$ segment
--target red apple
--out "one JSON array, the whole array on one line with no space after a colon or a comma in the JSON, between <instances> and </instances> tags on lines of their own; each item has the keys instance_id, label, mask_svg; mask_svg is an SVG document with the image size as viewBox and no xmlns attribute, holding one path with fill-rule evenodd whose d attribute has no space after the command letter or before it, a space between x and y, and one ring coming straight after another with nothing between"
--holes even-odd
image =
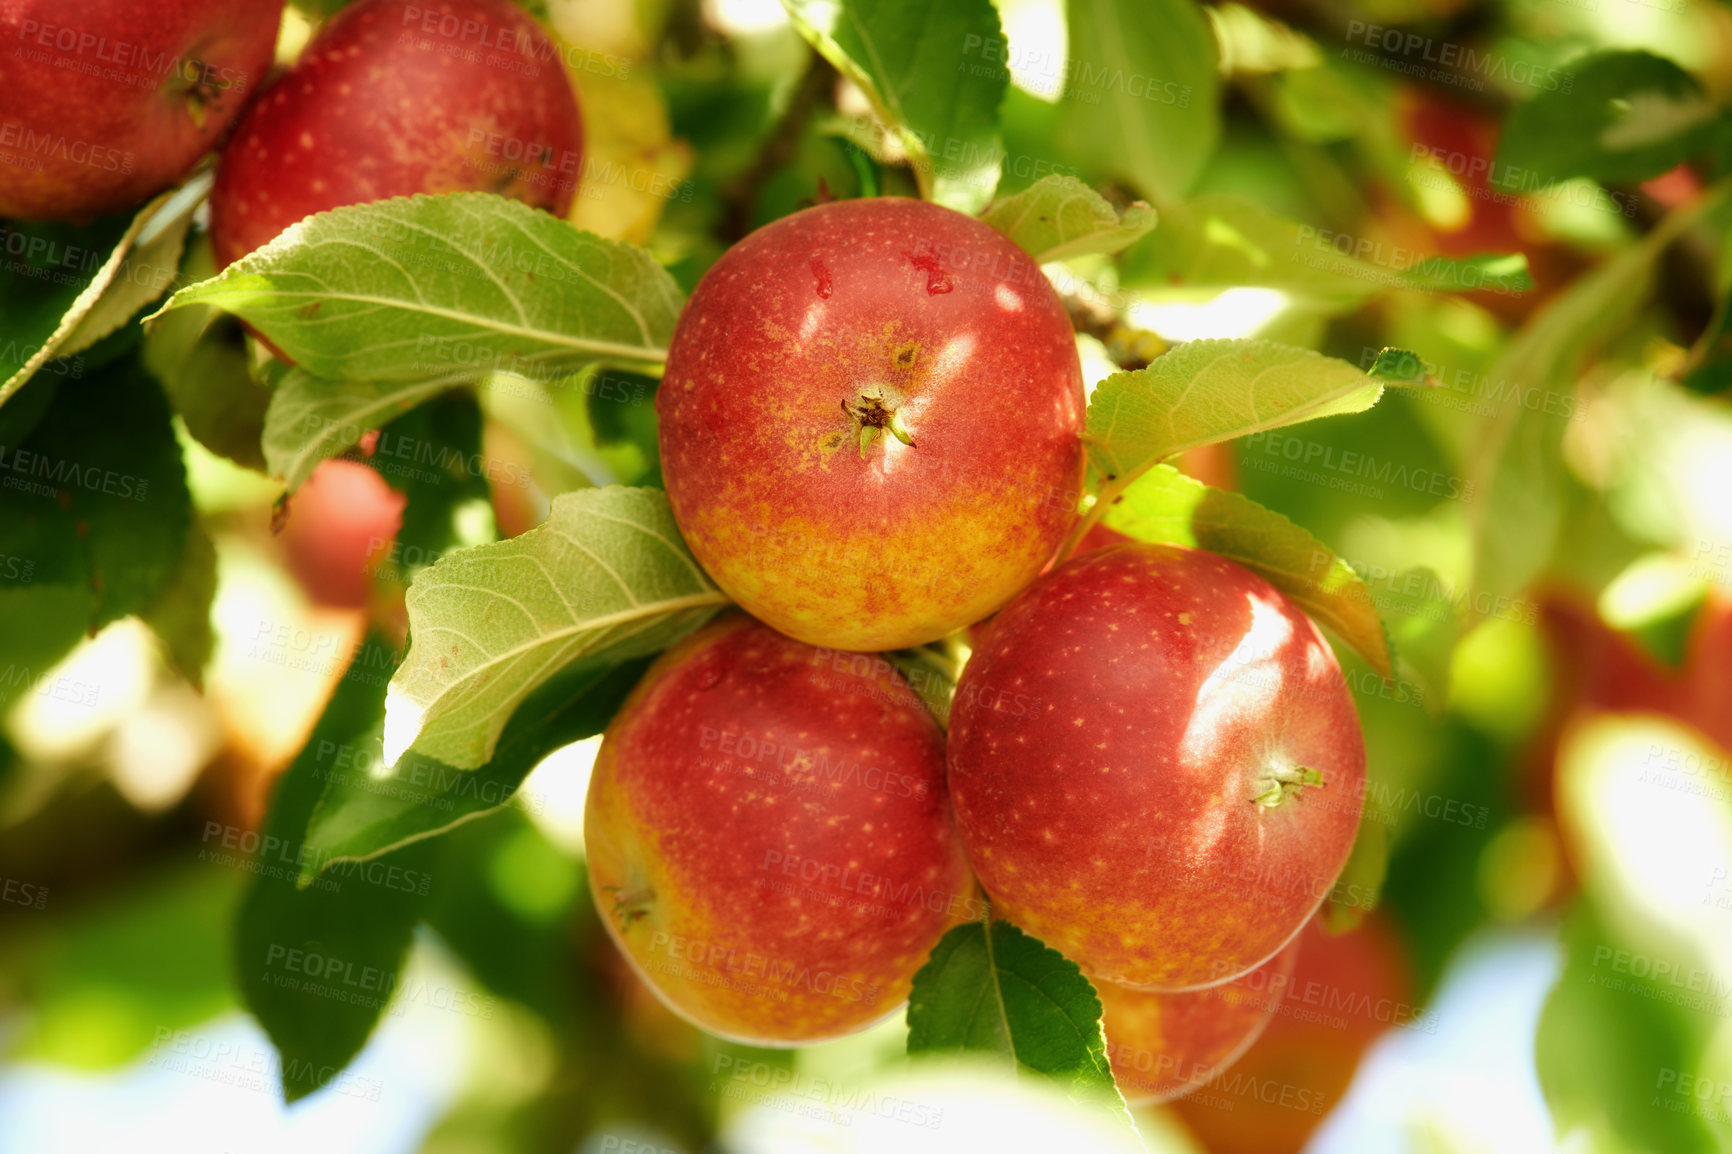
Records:
<instances>
[{"instance_id":1,"label":"red apple","mask_svg":"<svg viewBox=\"0 0 1732 1154\"><path fill-rule=\"evenodd\" d=\"M180 180L219 139L262 81L272 59L283 3L273 0L0 0L0 217L78 221L131 208Z\"/></svg>"},{"instance_id":2,"label":"red apple","mask_svg":"<svg viewBox=\"0 0 1732 1154\"><path fill-rule=\"evenodd\" d=\"M1374 915L1348 934L1329 935L1314 923L1301 934L1299 957L1269 1027L1232 1068L1174 1106L1184 1121L1212 1154L1298 1154L1325 1115L1346 1092L1365 1052L1389 1028L1428 1029L1432 1021L1413 1005L1406 952L1386 922Z\"/></svg>"},{"instance_id":3,"label":"red apple","mask_svg":"<svg viewBox=\"0 0 1732 1154\"><path fill-rule=\"evenodd\" d=\"M496 192L563 215L580 176L582 136L578 105L559 51L535 22L510 0L361 0L339 12L307 47L293 70L271 87L249 111L224 149L211 203L214 252L223 266L264 244L307 215L343 206L414 194L475 190Z\"/></svg>"},{"instance_id":4,"label":"red apple","mask_svg":"<svg viewBox=\"0 0 1732 1154\"><path fill-rule=\"evenodd\" d=\"M951 713L949 783L965 848L996 910L1099 978L1150 991L1190 990L1228 980L1265 962L1293 937L1329 893L1353 844L1363 799L1365 751L1351 695L1328 643L1304 614L1261 577L1210 553L1161 545L1125 544L1082 555L1043 577L997 615L960 679Z\"/></svg>"},{"instance_id":5,"label":"red apple","mask_svg":"<svg viewBox=\"0 0 1732 1154\"><path fill-rule=\"evenodd\" d=\"M279 538L287 554L288 567L315 602L331 606L360 607L366 605L370 585L366 568L396 536L406 498L388 485L373 469L354 461L331 459L320 464L309 479L289 498L288 515Z\"/></svg>"},{"instance_id":6,"label":"red apple","mask_svg":"<svg viewBox=\"0 0 1732 1154\"><path fill-rule=\"evenodd\" d=\"M657 399L664 479L676 519L695 554L721 586L752 614L793 637L842 650L879 650L926 643L987 616L1042 570L1073 523L1082 477L1083 389L1073 331L1062 304L1032 259L999 232L954 210L910 199L878 198L825 204L773 222L735 245L705 274L680 318Z\"/></svg>"},{"instance_id":7,"label":"red apple","mask_svg":"<svg viewBox=\"0 0 1732 1154\"><path fill-rule=\"evenodd\" d=\"M1234 1063L1261 1034L1280 1005L1300 948L1297 938L1266 964L1225 984L1188 992L1160 993L1137 991L1105 981L1094 984L1103 1006L1106 1050L1117 1085L1128 1104L1135 1106L1168 1101L1188 1093Z\"/></svg>"},{"instance_id":8,"label":"red apple","mask_svg":"<svg viewBox=\"0 0 1732 1154\"><path fill-rule=\"evenodd\" d=\"M848 1034L887 1016L905 1000L914 974L946 929L978 913L970 872L955 834L943 780L943 733L912 690L884 659L812 649L737 613L707 627L657 659L608 728L594 768L584 819L591 887L604 924L641 976L681 1016L712 1033L757 1045L803 1045Z\"/></svg>"}]
</instances>

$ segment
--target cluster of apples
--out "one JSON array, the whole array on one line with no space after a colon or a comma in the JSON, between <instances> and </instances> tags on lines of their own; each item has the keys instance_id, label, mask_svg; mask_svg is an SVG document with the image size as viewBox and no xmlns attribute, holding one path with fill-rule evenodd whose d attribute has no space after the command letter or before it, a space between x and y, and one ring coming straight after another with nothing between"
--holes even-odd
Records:
<instances>
[{"instance_id":1,"label":"cluster of apples","mask_svg":"<svg viewBox=\"0 0 1732 1154\"><path fill-rule=\"evenodd\" d=\"M562 215L571 203L581 171L583 138L579 107L559 50L535 21L509 0L357 0L327 22L288 71L267 85L283 11L282 0L12 0L0 6L0 34L7 62L0 98L0 217L80 222L136 207L185 177L226 134L211 203L211 239L220 266L253 251L312 213L398 196L472 190L497 192Z\"/></svg>"},{"instance_id":2,"label":"cluster of apples","mask_svg":"<svg viewBox=\"0 0 1732 1154\"><path fill-rule=\"evenodd\" d=\"M648 984L681 1016L720 1036L762 1045L803 1045L857 1031L897 1010L932 947L949 928L992 911L1075 960L1101 991L1110 1058L1130 1099L1169 1099L1202 1083L1243 1051L1277 1009L1301 931L1335 883L1357 833L1365 755L1351 696L1330 648L1312 622L1261 577L1207 552L1119 540L1054 563L1076 526L1084 472L1084 389L1072 326L1058 297L1027 253L979 220L931 203L883 197L819 205L766 225L726 252L699 283L677 326L656 404L665 488L694 556L740 607L659 657L606 732L591 779L585 830L592 891L611 934ZM954 656L971 647L943 728L922 699L922 667L878 655L944 640Z\"/></svg>"}]
</instances>

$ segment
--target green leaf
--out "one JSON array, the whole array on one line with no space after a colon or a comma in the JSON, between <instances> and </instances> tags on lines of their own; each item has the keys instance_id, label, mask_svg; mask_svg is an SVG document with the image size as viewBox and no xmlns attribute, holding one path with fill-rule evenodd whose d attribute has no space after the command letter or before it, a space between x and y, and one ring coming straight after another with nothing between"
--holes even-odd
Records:
<instances>
[{"instance_id":1,"label":"green leaf","mask_svg":"<svg viewBox=\"0 0 1732 1154\"><path fill-rule=\"evenodd\" d=\"M1351 311L1375 295L1397 289L1446 292L1523 292L1532 287L1522 253L1454 258L1423 254L1284 218L1243 197L1211 193L1163 209L1156 229L1127 252L1122 261L1126 284L1160 290L1176 285L1195 290L1261 287L1278 289L1328 316Z\"/></svg>"},{"instance_id":2,"label":"green leaf","mask_svg":"<svg viewBox=\"0 0 1732 1154\"><path fill-rule=\"evenodd\" d=\"M1349 857L1318 914L1330 933L1342 933L1357 927L1378 904L1389 866L1390 836L1383 814L1368 811L1363 814Z\"/></svg>"},{"instance_id":3,"label":"green leaf","mask_svg":"<svg viewBox=\"0 0 1732 1154\"><path fill-rule=\"evenodd\" d=\"M159 597L179 565L192 518L191 501L169 407L159 387L129 358L84 380L61 382L46 413L21 444L0 446L0 539L12 542L0 551L36 561L39 585L82 584L94 594L94 608L84 627L91 631L121 617L143 611Z\"/></svg>"},{"instance_id":4,"label":"green leaf","mask_svg":"<svg viewBox=\"0 0 1732 1154\"><path fill-rule=\"evenodd\" d=\"M461 770L412 750L383 773L383 722L348 742L319 747L314 754L326 782L309 823L299 879L303 887L334 864L367 861L508 806L525 777L546 756L562 746L602 732L648 664L648 658L621 663L584 662L553 679L515 710L490 760L477 770Z\"/></svg>"},{"instance_id":5,"label":"green leaf","mask_svg":"<svg viewBox=\"0 0 1732 1154\"><path fill-rule=\"evenodd\" d=\"M1713 1154L1726 1148L1714 1140L1696 1109L1702 1104L1678 1091L1679 1076L1697 1074L1697 1039L1685 1017L1671 1006L1681 992L1634 970L1625 949L1586 897L1578 897L1563 927L1564 968L1540 1015L1535 1045L1537 1076L1560 1133L1587 1132L1594 1140L1580 1144L1582 1149L1622 1151L1665 1151L1669 1154ZM1632 953L1642 971L1652 971L1653 955L1638 950ZM1613 967L1621 953L1624 965Z\"/></svg>"},{"instance_id":6,"label":"green leaf","mask_svg":"<svg viewBox=\"0 0 1732 1154\"><path fill-rule=\"evenodd\" d=\"M1004 163L999 131L999 107L1008 84L1008 71L1002 65L1004 40L997 12L990 0L947 0L939 5L925 0L782 0L803 36L832 64L864 91L880 119L895 131L912 164L923 196L965 212L976 212L990 200Z\"/></svg>"},{"instance_id":7,"label":"green leaf","mask_svg":"<svg viewBox=\"0 0 1732 1154\"><path fill-rule=\"evenodd\" d=\"M1353 568L1309 532L1240 494L1214 489L1167 466L1157 465L1127 489L1103 514L1104 524L1139 540L1183 545L1215 553L1258 573L1295 602L1314 619L1332 629L1386 678L1394 675L1389 641L1369 590Z\"/></svg>"},{"instance_id":8,"label":"green leaf","mask_svg":"<svg viewBox=\"0 0 1732 1154\"><path fill-rule=\"evenodd\" d=\"M1474 537L1474 586L1495 595L1516 596L1542 572L1556 545L1563 520L1566 471L1562 459L1562 439L1568 416L1548 405L1529 405L1518 401L1472 416L1467 474L1479 498L1468 509ZM1574 396L1577 374L1594 350L1623 329L1639 313L1649 293L1658 257L1709 202L1704 200L1695 211L1674 212L1644 238L1582 276L1533 314L1483 374L1487 380L1519 383L1523 395Z\"/></svg>"},{"instance_id":9,"label":"green leaf","mask_svg":"<svg viewBox=\"0 0 1732 1154\"><path fill-rule=\"evenodd\" d=\"M645 250L594 236L513 200L484 192L392 199L315 214L210 280L178 291L161 312L196 304L212 305L239 315L309 374L334 380L413 382L499 368L553 372L593 362L655 363L663 359L682 300L676 284Z\"/></svg>"},{"instance_id":10,"label":"green leaf","mask_svg":"<svg viewBox=\"0 0 1732 1154\"><path fill-rule=\"evenodd\" d=\"M355 672L390 665L391 650L374 636L363 644L303 749L277 784L261 843L270 848L242 905L235 927L236 978L245 1001L280 1052L284 1096L292 1102L320 1088L359 1052L392 995L430 884L428 846L411 845L391 858L396 870L379 883L356 871L322 880L325 884L299 889L295 870L282 865L303 859L305 830L325 784L320 751L349 745L378 724L384 692L383 679Z\"/></svg>"},{"instance_id":11,"label":"green leaf","mask_svg":"<svg viewBox=\"0 0 1732 1154\"><path fill-rule=\"evenodd\" d=\"M164 647L171 665L196 687L202 688L202 675L214 649L214 632L210 615L217 584L217 557L213 543L203 528L195 523L189 530L181 559L158 596L140 615L151 628Z\"/></svg>"},{"instance_id":12,"label":"green leaf","mask_svg":"<svg viewBox=\"0 0 1732 1154\"><path fill-rule=\"evenodd\" d=\"M1162 208L1184 197L1215 149L1221 130L1220 89L1215 38L1200 6L1190 0L1067 0L1069 40L1059 137L1081 161L1126 181Z\"/></svg>"},{"instance_id":13,"label":"green leaf","mask_svg":"<svg viewBox=\"0 0 1732 1154\"><path fill-rule=\"evenodd\" d=\"M1123 274L1127 284L1154 287L1176 284L1196 289L1272 287L1334 313L1351 311L1381 290L1368 268L1347 257L1327 261L1310 259L1322 230L1279 216L1247 198L1212 193L1163 208L1155 231L1123 255Z\"/></svg>"},{"instance_id":14,"label":"green leaf","mask_svg":"<svg viewBox=\"0 0 1732 1154\"><path fill-rule=\"evenodd\" d=\"M1109 478L1130 478L1149 465L1190 448L1323 417L1364 411L1377 402L1384 387L1349 363L1308 350L1261 340L1208 340L1187 342L1156 358L1146 368L1112 374L1096 387L1089 403L1085 432L1092 463Z\"/></svg>"},{"instance_id":15,"label":"green leaf","mask_svg":"<svg viewBox=\"0 0 1732 1154\"><path fill-rule=\"evenodd\" d=\"M577 661L621 660L655 653L701 625L727 600L692 558L678 532L664 493L658 490L609 487L556 496L548 520L517 538L450 554L418 575L406 595L413 643L390 688L384 742L387 761L393 764L410 748L466 770L488 761L511 710L551 674Z\"/></svg>"},{"instance_id":16,"label":"green leaf","mask_svg":"<svg viewBox=\"0 0 1732 1154\"><path fill-rule=\"evenodd\" d=\"M470 372L406 382L334 381L314 376L297 366L284 373L273 390L264 416L261 440L267 472L283 479L290 493L304 483L322 461L340 455L368 433L432 398L474 379Z\"/></svg>"},{"instance_id":17,"label":"green leaf","mask_svg":"<svg viewBox=\"0 0 1732 1154\"><path fill-rule=\"evenodd\" d=\"M1425 381L1427 373L1423 360L1415 353L1405 349L1386 347L1380 351L1367 371L1368 376L1395 384L1419 384Z\"/></svg>"},{"instance_id":18,"label":"green leaf","mask_svg":"<svg viewBox=\"0 0 1732 1154\"><path fill-rule=\"evenodd\" d=\"M476 397L467 391L444 394L385 425L364 462L406 498L390 566L398 580L409 584L415 573L455 548L481 545L498 539L493 515L489 477L493 464L483 451L482 417Z\"/></svg>"},{"instance_id":19,"label":"green leaf","mask_svg":"<svg viewBox=\"0 0 1732 1154\"><path fill-rule=\"evenodd\" d=\"M1072 176L1048 176L1021 192L995 201L982 215L983 221L1012 239L1041 263L1089 253L1115 254L1148 233L1156 224L1156 214L1145 202L1134 202L1121 216L1108 201L1088 185Z\"/></svg>"},{"instance_id":20,"label":"green leaf","mask_svg":"<svg viewBox=\"0 0 1732 1154\"><path fill-rule=\"evenodd\" d=\"M1574 83L1554 91L1545 91L1511 109L1504 122L1492 179L1495 186L1510 191L1531 192L1562 180L1578 176L1609 183L1635 183L1661 174L1708 148L1720 113L1693 77L1671 61L1644 51L1612 51L1595 54L1571 65Z\"/></svg>"},{"instance_id":21,"label":"green leaf","mask_svg":"<svg viewBox=\"0 0 1732 1154\"><path fill-rule=\"evenodd\" d=\"M187 307L154 321L145 336L141 356L146 367L161 384L186 425L187 431L208 449L249 468L262 471L267 467L260 443L270 391L249 372L244 329L236 319L209 307ZM190 249L181 274L190 281L199 281L216 274L208 236L201 236Z\"/></svg>"},{"instance_id":22,"label":"green leaf","mask_svg":"<svg viewBox=\"0 0 1732 1154\"><path fill-rule=\"evenodd\" d=\"M0 315L5 318L4 340L0 342L0 406L4 404L44 365L64 351L77 352L116 327L168 286L181 243L203 190L179 190L158 196L130 219L111 216L86 227L54 223L0 222L7 257L0 280ZM148 230L150 254L129 267L128 256ZM100 301L113 289L116 303L97 312ZM75 336L80 343L67 350Z\"/></svg>"},{"instance_id":23,"label":"green leaf","mask_svg":"<svg viewBox=\"0 0 1732 1154\"><path fill-rule=\"evenodd\" d=\"M54 355L62 358L79 353L132 320L142 309L157 299L176 282L187 236L195 214L205 198L211 178L207 172L182 189L158 199L159 208L151 213L131 245L117 251L122 258L104 290L87 309L78 311L76 323L59 343Z\"/></svg>"},{"instance_id":24,"label":"green leaf","mask_svg":"<svg viewBox=\"0 0 1732 1154\"><path fill-rule=\"evenodd\" d=\"M1103 1098L1123 1106L1106 1057L1100 998L1075 963L1007 922L994 921L989 930L981 921L955 927L943 936L913 980L908 1007L908 1053L980 1052L1000 1057L1013 1068L1049 1077L1074 1098Z\"/></svg>"},{"instance_id":25,"label":"green leaf","mask_svg":"<svg viewBox=\"0 0 1732 1154\"><path fill-rule=\"evenodd\" d=\"M1409 263L1401 262L1399 276L1404 285L1426 291L1457 292L1487 291L1506 295L1524 293L1534 288L1524 253L1508 254L1486 254L1457 258L1433 255L1420 258Z\"/></svg>"}]
</instances>

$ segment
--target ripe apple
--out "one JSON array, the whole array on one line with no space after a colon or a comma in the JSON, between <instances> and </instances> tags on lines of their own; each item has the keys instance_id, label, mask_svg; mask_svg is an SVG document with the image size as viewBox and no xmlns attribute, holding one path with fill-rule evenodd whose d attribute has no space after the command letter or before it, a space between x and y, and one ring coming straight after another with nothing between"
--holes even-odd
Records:
<instances>
[{"instance_id":1,"label":"ripe apple","mask_svg":"<svg viewBox=\"0 0 1732 1154\"><path fill-rule=\"evenodd\" d=\"M1323 1117L1345 1095L1364 1053L1390 1028L1426 1029L1429 1022L1411 1002L1410 967L1402 944L1387 923L1374 914L1348 934L1329 935L1314 922L1301 933L1299 957L1270 1025L1233 1067L1199 1091L1174 1104L1181 1118L1212 1154L1299 1154Z\"/></svg>"},{"instance_id":2,"label":"ripe apple","mask_svg":"<svg viewBox=\"0 0 1732 1154\"><path fill-rule=\"evenodd\" d=\"M775 221L736 244L704 275L680 318L657 399L664 478L674 514L692 550L726 592L770 626L814 644L848 650L890 649L929 642L990 614L1040 571L1074 523L1082 476L1083 389L1073 330L1055 293L1029 255L982 222L941 206L901 197L827 203Z\"/></svg>"},{"instance_id":3,"label":"ripe apple","mask_svg":"<svg viewBox=\"0 0 1732 1154\"><path fill-rule=\"evenodd\" d=\"M934 944L949 927L978 913L971 876L954 828L943 780L943 734L913 691L882 658L817 649L795 642L739 613L707 626L656 660L608 728L594 767L584 820L592 894L609 932L646 982L680 1015L711 1033L757 1045L802 1045L855 1032L895 1011Z\"/></svg>"},{"instance_id":4,"label":"ripe apple","mask_svg":"<svg viewBox=\"0 0 1732 1154\"><path fill-rule=\"evenodd\" d=\"M180 180L219 139L262 81L272 59L283 3L275 0L0 0L0 182L0 217L78 221L131 208Z\"/></svg>"},{"instance_id":5,"label":"ripe apple","mask_svg":"<svg viewBox=\"0 0 1732 1154\"><path fill-rule=\"evenodd\" d=\"M394 490L375 470L355 461L332 459L321 463L289 500L288 515L278 538L286 552L287 566L314 601L327 605L354 608L366 606L370 586L366 570L369 563L395 538L407 498Z\"/></svg>"},{"instance_id":6,"label":"ripe apple","mask_svg":"<svg viewBox=\"0 0 1732 1154\"><path fill-rule=\"evenodd\" d=\"M581 171L582 132L578 105L558 49L531 18L509 0L362 0L340 11L306 48L296 66L259 98L224 149L211 201L213 245L222 266L261 246L307 215L341 206L421 193L479 190L496 192L562 214L570 204Z\"/></svg>"},{"instance_id":7,"label":"ripe apple","mask_svg":"<svg viewBox=\"0 0 1732 1154\"><path fill-rule=\"evenodd\" d=\"M1071 958L1093 977L1146 990L1175 991L1217 984L1263 964L1294 936L1329 893L1353 844L1363 799L1365 753L1352 698L1332 652L1317 628L1275 588L1245 569L1206 552L1163 545L1121 544L1076 558L1038 580L998 614L961 676L951 712L948 779L964 845L995 910Z\"/></svg>"},{"instance_id":8,"label":"ripe apple","mask_svg":"<svg viewBox=\"0 0 1732 1154\"><path fill-rule=\"evenodd\" d=\"M1160 993L1137 991L1105 981L1095 983L1102 1004L1107 1056L1120 1091L1131 1106L1169 1101L1190 1092L1235 1062L1261 1034L1280 1005L1300 948L1297 938L1264 965L1225 984L1188 992Z\"/></svg>"}]
</instances>

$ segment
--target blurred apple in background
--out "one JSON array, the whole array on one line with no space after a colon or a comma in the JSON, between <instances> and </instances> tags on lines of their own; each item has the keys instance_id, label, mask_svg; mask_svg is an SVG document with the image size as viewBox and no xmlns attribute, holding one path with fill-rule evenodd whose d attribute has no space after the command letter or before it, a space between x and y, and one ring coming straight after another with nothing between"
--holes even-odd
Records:
<instances>
[{"instance_id":1,"label":"blurred apple in background","mask_svg":"<svg viewBox=\"0 0 1732 1154\"><path fill-rule=\"evenodd\" d=\"M1212 1154L1296 1154L1346 1092L1364 1054L1385 1031L1393 1027L1425 1029L1426 1019L1411 1002L1410 968L1402 944L1385 919L1373 914L1354 930L1337 936L1324 932L1315 919L1300 933L1298 958L1281 1003L1266 1031L1234 1065L1200 1090L1174 1104L1175 1109Z\"/></svg>"},{"instance_id":2,"label":"blurred apple in background","mask_svg":"<svg viewBox=\"0 0 1732 1154\"><path fill-rule=\"evenodd\" d=\"M368 566L388 549L398 530L406 499L365 464L335 458L324 462L288 500L287 518L279 538L286 553L288 567L313 600L323 605L356 608L366 605L370 586Z\"/></svg>"}]
</instances>

